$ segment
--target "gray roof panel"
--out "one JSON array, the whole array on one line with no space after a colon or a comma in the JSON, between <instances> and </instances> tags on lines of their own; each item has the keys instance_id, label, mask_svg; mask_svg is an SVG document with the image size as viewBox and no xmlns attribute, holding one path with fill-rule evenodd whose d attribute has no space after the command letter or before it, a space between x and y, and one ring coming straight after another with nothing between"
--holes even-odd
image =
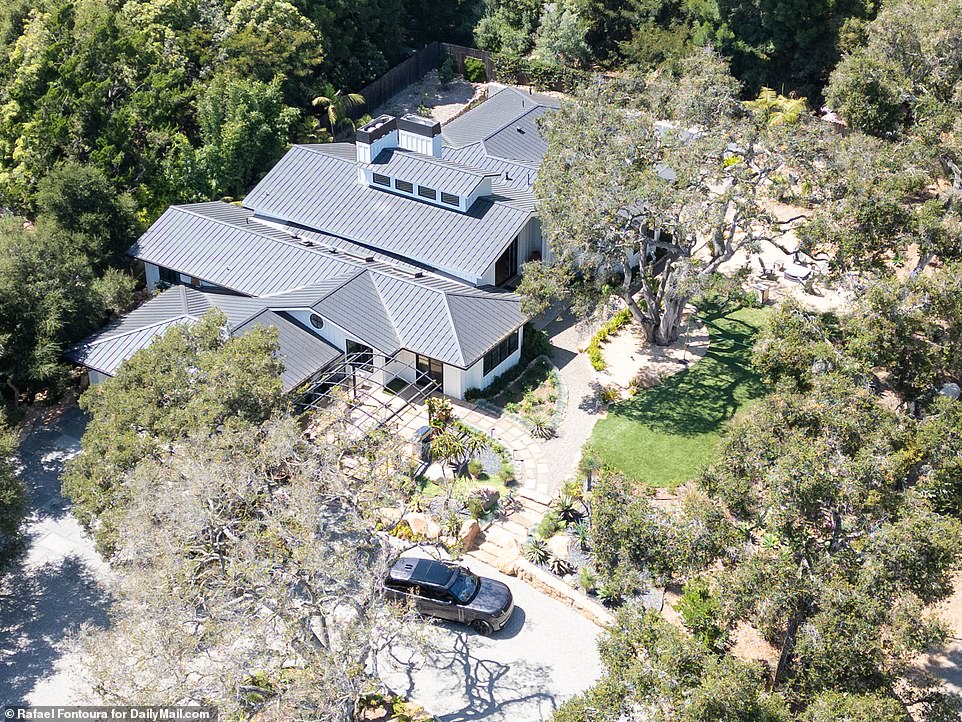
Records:
<instances>
[{"instance_id":1,"label":"gray roof panel","mask_svg":"<svg viewBox=\"0 0 962 722\"><path fill-rule=\"evenodd\" d=\"M533 108L519 117L512 120L506 125L485 138L482 142L487 156L511 161L541 164L548 147L536 123L549 109L543 106Z\"/></svg>"},{"instance_id":2,"label":"gray roof panel","mask_svg":"<svg viewBox=\"0 0 962 722\"><path fill-rule=\"evenodd\" d=\"M257 327L275 327L278 333L279 351L284 368L281 376L285 391L295 388L335 360L343 355L340 350L297 323L287 315L269 310L263 310L233 331L233 336L243 336Z\"/></svg>"},{"instance_id":3,"label":"gray roof panel","mask_svg":"<svg viewBox=\"0 0 962 722\"><path fill-rule=\"evenodd\" d=\"M529 219L529 212L512 205L483 198L476 201L468 211L463 213L369 187L357 181L356 163L304 146L294 146L245 198L244 205L259 215L279 219L335 236L439 270L476 283Z\"/></svg>"},{"instance_id":4,"label":"gray roof panel","mask_svg":"<svg viewBox=\"0 0 962 722\"><path fill-rule=\"evenodd\" d=\"M457 148L482 140L535 107L559 108L561 103L555 98L536 94L528 94L512 88L503 88L473 109L442 126L442 135L446 145Z\"/></svg>"},{"instance_id":5,"label":"gray roof panel","mask_svg":"<svg viewBox=\"0 0 962 722\"><path fill-rule=\"evenodd\" d=\"M499 175L496 171L478 169L452 162L427 156L400 148L390 148L381 151L372 163L360 165L376 173L407 182L460 196L469 196L486 177Z\"/></svg>"}]
</instances>

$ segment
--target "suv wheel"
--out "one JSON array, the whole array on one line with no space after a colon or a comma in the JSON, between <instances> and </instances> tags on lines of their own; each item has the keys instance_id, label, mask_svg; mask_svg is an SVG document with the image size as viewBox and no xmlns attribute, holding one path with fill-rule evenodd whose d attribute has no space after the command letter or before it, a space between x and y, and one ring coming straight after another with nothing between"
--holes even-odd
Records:
<instances>
[{"instance_id":1,"label":"suv wheel","mask_svg":"<svg viewBox=\"0 0 962 722\"><path fill-rule=\"evenodd\" d=\"M474 630L481 635L486 636L490 635L493 631L492 625L487 620L479 619L472 622L471 625Z\"/></svg>"}]
</instances>

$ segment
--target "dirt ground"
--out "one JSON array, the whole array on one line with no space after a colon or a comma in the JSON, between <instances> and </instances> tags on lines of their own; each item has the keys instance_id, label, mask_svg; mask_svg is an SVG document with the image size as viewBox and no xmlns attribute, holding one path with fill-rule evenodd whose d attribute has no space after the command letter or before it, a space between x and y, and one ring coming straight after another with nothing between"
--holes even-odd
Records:
<instances>
[{"instance_id":1,"label":"dirt ground","mask_svg":"<svg viewBox=\"0 0 962 722\"><path fill-rule=\"evenodd\" d=\"M425 75L420 82L412 85L396 95L371 114L375 116L386 113L398 117L408 113L418 114L419 107L423 105L431 109L431 117L442 124L447 122L459 114L467 104L486 95L488 91L488 83L470 83L459 77L446 86L439 84L437 70L432 70Z\"/></svg>"}]
</instances>

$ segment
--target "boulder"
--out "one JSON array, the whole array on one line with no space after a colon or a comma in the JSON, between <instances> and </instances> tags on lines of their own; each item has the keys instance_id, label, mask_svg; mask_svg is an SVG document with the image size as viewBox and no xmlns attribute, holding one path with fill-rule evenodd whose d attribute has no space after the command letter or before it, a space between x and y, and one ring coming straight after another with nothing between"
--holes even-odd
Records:
<instances>
[{"instance_id":1,"label":"boulder","mask_svg":"<svg viewBox=\"0 0 962 722\"><path fill-rule=\"evenodd\" d=\"M517 573L518 563L522 551L520 546L515 540L511 540L508 544L500 549L492 565L499 571L509 576L515 576Z\"/></svg>"},{"instance_id":2,"label":"boulder","mask_svg":"<svg viewBox=\"0 0 962 722\"><path fill-rule=\"evenodd\" d=\"M945 384L940 388L939 394L953 400L959 400L962 393L958 384L951 382Z\"/></svg>"},{"instance_id":3,"label":"boulder","mask_svg":"<svg viewBox=\"0 0 962 722\"><path fill-rule=\"evenodd\" d=\"M430 539L436 539L440 537L442 531L440 525L427 514L412 512L405 515L402 520L407 522L415 536Z\"/></svg>"},{"instance_id":4,"label":"boulder","mask_svg":"<svg viewBox=\"0 0 962 722\"><path fill-rule=\"evenodd\" d=\"M472 549L477 538L480 533L480 525L476 519L468 519L462 523L458 538L464 550L468 550Z\"/></svg>"},{"instance_id":5,"label":"boulder","mask_svg":"<svg viewBox=\"0 0 962 722\"><path fill-rule=\"evenodd\" d=\"M564 534L557 534L547 540L547 544L553 556L561 559L568 560L568 556L570 540L568 536Z\"/></svg>"},{"instance_id":6,"label":"boulder","mask_svg":"<svg viewBox=\"0 0 962 722\"><path fill-rule=\"evenodd\" d=\"M386 507L384 508L379 508L376 513L378 518L384 526L390 528L397 524L401 519L403 515L403 509L394 507Z\"/></svg>"}]
</instances>

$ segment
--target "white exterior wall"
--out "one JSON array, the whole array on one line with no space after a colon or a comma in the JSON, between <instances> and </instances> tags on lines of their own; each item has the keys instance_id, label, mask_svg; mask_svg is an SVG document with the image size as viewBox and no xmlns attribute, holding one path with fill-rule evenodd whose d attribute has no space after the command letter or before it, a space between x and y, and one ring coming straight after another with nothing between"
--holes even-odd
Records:
<instances>
[{"instance_id":1,"label":"white exterior wall","mask_svg":"<svg viewBox=\"0 0 962 722\"><path fill-rule=\"evenodd\" d=\"M408 150L430 156L440 158L442 154L442 136L439 134L432 138L408 131L403 130L399 130L398 137L399 148Z\"/></svg>"},{"instance_id":2,"label":"white exterior wall","mask_svg":"<svg viewBox=\"0 0 962 722\"><path fill-rule=\"evenodd\" d=\"M381 151L387 148L394 148L398 147L398 132L396 129L377 139L373 144L369 144L361 142L356 143L356 157L359 163L371 163L373 158L376 158Z\"/></svg>"},{"instance_id":3,"label":"white exterior wall","mask_svg":"<svg viewBox=\"0 0 962 722\"><path fill-rule=\"evenodd\" d=\"M406 350L401 350L396 354L394 359L388 360L385 366L384 373L385 383L389 382L395 377L399 377L411 384L415 382L415 368L416 358L414 353Z\"/></svg>"},{"instance_id":4,"label":"white exterior wall","mask_svg":"<svg viewBox=\"0 0 962 722\"><path fill-rule=\"evenodd\" d=\"M548 251L542 237L540 220L532 215L518 235L518 254L519 272L521 266L530 259L531 253L537 250L541 251L542 260L548 260ZM507 245L491 263L485 272L479 285L495 285L495 272L497 260L507 248Z\"/></svg>"},{"instance_id":5,"label":"white exterior wall","mask_svg":"<svg viewBox=\"0 0 962 722\"><path fill-rule=\"evenodd\" d=\"M468 196L460 198L461 204L460 209L465 212L472 207L475 201L480 198L492 195L492 177L488 176L483 178L480 182ZM443 188L438 190L444 190Z\"/></svg>"},{"instance_id":6,"label":"white exterior wall","mask_svg":"<svg viewBox=\"0 0 962 722\"><path fill-rule=\"evenodd\" d=\"M466 370L454 369L459 372L460 394L456 398L463 398L463 393L469 389L483 389L490 385L495 378L510 369L520 361L523 342L523 327L516 332L519 337L519 344L518 349L487 375L483 375L483 357ZM444 378L446 383L445 392L451 394L447 389L447 374ZM444 372L447 373L447 365Z\"/></svg>"},{"instance_id":7,"label":"white exterior wall","mask_svg":"<svg viewBox=\"0 0 962 722\"><path fill-rule=\"evenodd\" d=\"M342 351L346 351L346 343L348 339L367 345L367 343L347 332L342 328L325 318L323 328L317 329L310 324L310 316L315 312L309 309L296 309L285 311L306 327L311 329L315 333L323 338L336 348ZM383 385L393 377L384 371L386 357L374 349L374 362L375 370L370 373L358 373L370 378L375 382Z\"/></svg>"}]
</instances>

